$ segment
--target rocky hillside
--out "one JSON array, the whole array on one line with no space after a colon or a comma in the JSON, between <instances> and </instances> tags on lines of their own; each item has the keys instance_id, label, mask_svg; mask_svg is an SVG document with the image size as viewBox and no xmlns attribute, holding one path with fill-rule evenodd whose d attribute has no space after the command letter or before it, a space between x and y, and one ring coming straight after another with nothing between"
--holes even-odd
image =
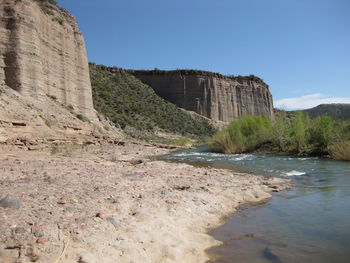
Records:
<instances>
[{"instance_id":1,"label":"rocky hillside","mask_svg":"<svg viewBox=\"0 0 350 263\"><path fill-rule=\"evenodd\" d=\"M209 118L215 120L228 122L238 118L243 115L260 115L268 117L270 119L274 119L272 96L267 85L259 78L254 76L240 77L226 76L216 73L194 70L186 70L164 71L160 70L146 71L130 71L129 72L154 89L158 95L184 109L192 111Z\"/></svg>"},{"instance_id":2,"label":"rocky hillside","mask_svg":"<svg viewBox=\"0 0 350 263\"><path fill-rule=\"evenodd\" d=\"M197 137L208 136L212 134L214 129L204 118L190 114L180 109L173 104L164 100L157 95L152 88L145 84L123 69L98 66L94 64L90 64L90 71L93 90L93 95L95 108L128 133L132 135L136 133L155 132L160 131Z\"/></svg>"},{"instance_id":3,"label":"rocky hillside","mask_svg":"<svg viewBox=\"0 0 350 263\"><path fill-rule=\"evenodd\" d=\"M305 110L303 111L306 113L312 118L315 118L321 115L327 115L332 117L333 119L338 120L350 120L350 104L322 104L313 108Z\"/></svg>"},{"instance_id":4,"label":"rocky hillside","mask_svg":"<svg viewBox=\"0 0 350 263\"><path fill-rule=\"evenodd\" d=\"M78 28L75 18L65 10L56 6L54 0L0 0L0 81L21 94L40 100L49 95L56 97L58 101L67 106L71 105L79 113L92 120L97 120L93 108L88 63L83 37Z\"/></svg>"}]
</instances>

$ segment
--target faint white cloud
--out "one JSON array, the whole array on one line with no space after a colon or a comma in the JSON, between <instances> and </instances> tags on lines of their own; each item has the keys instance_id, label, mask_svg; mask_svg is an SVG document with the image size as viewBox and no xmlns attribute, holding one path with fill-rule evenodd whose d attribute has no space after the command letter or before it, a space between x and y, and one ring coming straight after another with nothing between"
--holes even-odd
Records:
<instances>
[{"instance_id":1,"label":"faint white cloud","mask_svg":"<svg viewBox=\"0 0 350 263\"><path fill-rule=\"evenodd\" d=\"M291 98L287 98L275 101L274 102L274 107L289 110L304 109L311 108L317 106L321 104L342 103L350 103L350 97L346 98L347 97L330 97L323 94L322 94L316 93L318 94L312 94L304 96Z\"/></svg>"}]
</instances>

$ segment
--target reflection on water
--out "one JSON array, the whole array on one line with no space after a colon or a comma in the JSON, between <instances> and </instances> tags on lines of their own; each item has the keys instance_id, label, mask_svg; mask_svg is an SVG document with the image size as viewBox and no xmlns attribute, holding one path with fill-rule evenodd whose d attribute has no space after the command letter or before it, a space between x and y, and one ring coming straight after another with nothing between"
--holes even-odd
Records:
<instances>
[{"instance_id":1,"label":"reflection on water","mask_svg":"<svg viewBox=\"0 0 350 263\"><path fill-rule=\"evenodd\" d=\"M211 233L215 238L224 242L222 246L210 249L209 253L219 255L220 259L212 262L221 263L280 263L350 263L350 163L316 158L307 158L265 155L226 155L211 153L205 148L178 152L164 157L165 160L216 166L232 169L236 171L249 172L270 176L276 176L292 178L296 185L294 189L278 193L265 204L250 207L230 218L228 222Z\"/></svg>"}]
</instances>

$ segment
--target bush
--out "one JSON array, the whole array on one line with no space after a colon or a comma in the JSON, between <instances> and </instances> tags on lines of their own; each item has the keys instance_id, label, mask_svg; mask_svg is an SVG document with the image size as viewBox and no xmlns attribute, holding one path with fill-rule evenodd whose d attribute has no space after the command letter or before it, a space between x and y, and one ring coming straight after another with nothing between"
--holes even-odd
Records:
<instances>
[{"instance_id":1,"label":"bush","mask_svg":"<svg viewBox=\"0 0 350 263\"><path fill-rule=\"evenodd\" d=\"M271 131L271 124L265 117L261 116L245 116L240 119L236 121L231 122L227 128L215 134L211 142L210 143L210 147L215 151L225 153L240 153L254 150L255 149L264 143L269 140Z\"/></svg>"},{"instance_id":2,"label":"bush","mask_svg":"<svg viewBox=\"0 0 350 263\"><path fill-rule=\"evenodd\" d=\"M77 118L82 121L85 122L90 122L88 118L81 114L77 114L76 117Z\"/></svg>"},{"instance_id":3,"label":"bush","mask_svg":"<svg viewBox=\"0 0 350 263\"><path fill-rule=\"evenodd\" d=\"M178 139L172 141L172 144L180 146L192 146L192 143L190 139L186 137L182 137Z\"/></svg>"},{"instance_id":4,"label":"bush","mask_svg":"<svg viewBox=\"0 0 350 263\"><path fill-rule=\"evenodd\" d=\"M334 122L332 118L328 116L319 116L312 122L312 126L310 128L310 144L313 145L313 151L314 153L323 154L327 153L327 149L331 142L334 137Z\"/></svg>"},{"instance_id":5,"label":"bush","mask_svg":"<svg viewBox=\"0 0 350 263\"><path fill-rule=\"evenodd\" d=\"M47 94L46 93L47 97L48 97L53 100L57 100L57 97L55 95Z\"/></svg>"},{"instance_id":6,"label":"bush","mask_svg":"<svg viewBox=\"0 0 350 263\"><path fill-rule=\"evenodd\" d=\"M333 159L349 160L350 144L350 121L344 122L335 122L330 116L320 116L315 119L311 119L302 112L297 112L293 119L286 118L285 113L282 112L277 115L274 123L269 122L266 118L257 116L246 116L236 121L231 122L227 128L215 134L212 139L210 145L211 149L217 152L228 153L239 153L253 151L259 148L263 145L267 145L269 151L301 155L330 155Z\"/></svg>"},{"instance_id":7,"label":"bush","mask_svg":"<svg viewBox=\"0 0 350 263\"><path fill-rule=\"evenodd\" d=\"M290 133L287 139L289 142L289 152L300 154L306 153L308 151L309 131L308 132L309 124L309 118L304 115L300 110L299 112L297 112L295 117L293 121L291 122L290 127Z\"/></svg>"},{"instance_id":8,"label":"bush","mask_svg":"<svg viewBox=\"0 0 350 263\"><path fill-rule=\"evenodd\" d=\"M339 160L343 160L350 161L350 141L346 141L348 142L338 142L332 143L329 149L330 156L334 159Z\"/></svg>"}]
</instances>

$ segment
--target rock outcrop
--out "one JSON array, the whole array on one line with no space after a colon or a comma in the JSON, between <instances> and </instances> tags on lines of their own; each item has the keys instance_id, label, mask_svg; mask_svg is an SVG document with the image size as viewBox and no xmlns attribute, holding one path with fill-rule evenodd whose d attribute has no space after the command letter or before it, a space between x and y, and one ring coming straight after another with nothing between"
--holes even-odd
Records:
<instances>
[{"instance_id":1,"label":"rock outcrop","mask_svg":"<svg viewBox=\"0 0 350 263\"><path fill-rule=\"evenodd\" d=\"M209 118L213 120L228 122L238 118L244 115L260 115L265 116L270 119L274 119L273 105L272 96L267 85L259 78L254 76L238 77L225 76L217 73L203 71L189 70L182 70L168 71L154 70L152 71L128 71L143 82L149 85L155 90L158 95L184 109L192 111Z\"/></svg>"},{"instance_id":2,"label":"rock outcrop","mask_svg":"<svg viewBox=\"0 0 350 263\"><path fill-rule=\"evenodd\" d=\"M47 96L57 99L60 103L73 108L76 112L85 116L91 120L97 119L93 107L88 63L83 36L79 31L75 18L65 10L44 1L28 0L0 0L0 82L24 95L40 100Z\"/></svg>"}]
</instances>

